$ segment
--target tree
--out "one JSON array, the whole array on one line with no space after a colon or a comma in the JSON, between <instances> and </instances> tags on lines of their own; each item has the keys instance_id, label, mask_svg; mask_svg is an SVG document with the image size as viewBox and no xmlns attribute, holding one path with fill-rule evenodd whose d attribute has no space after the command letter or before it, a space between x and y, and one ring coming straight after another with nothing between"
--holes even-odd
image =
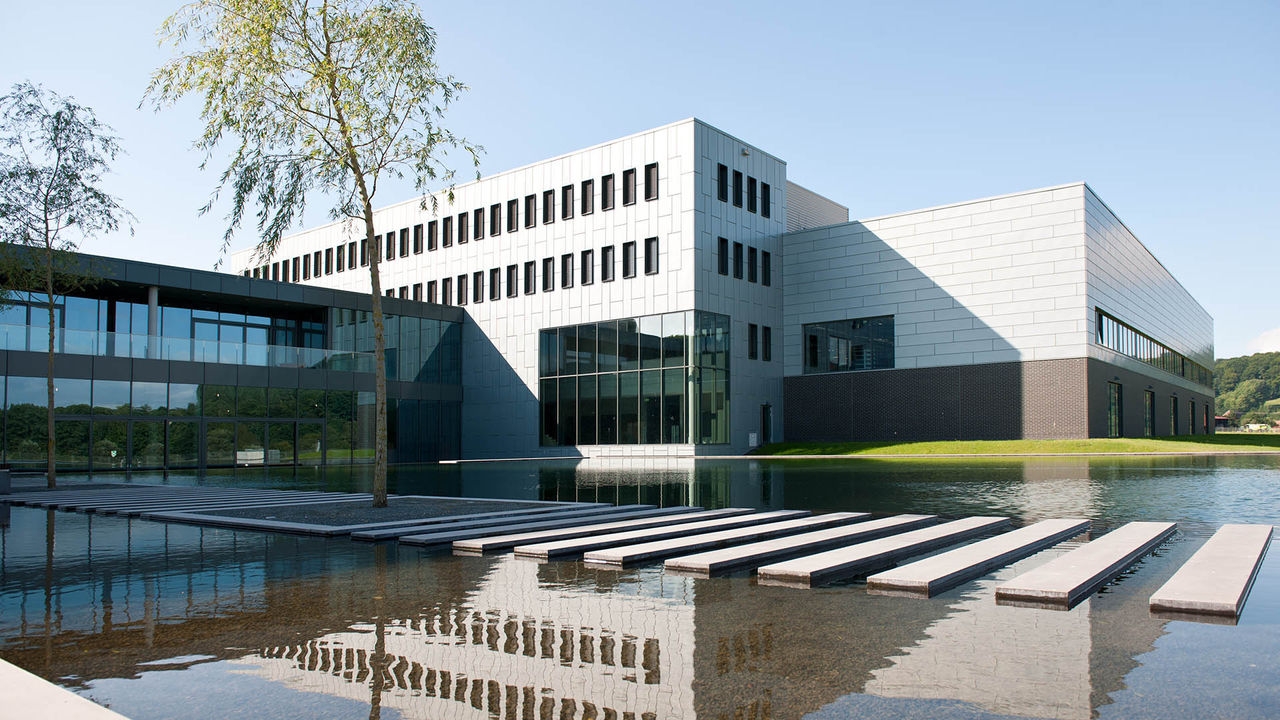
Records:
<instances>
[{"instance_id":1,"label":"tree","mask_svg":"<svg viewBox=\"0 0 1280 720\"><path fill-rule=\"evenodd\" d=\"M283 233L301 217L308 196L317 192L332 200L329 217L364 222L376 349L374 507L386 506L387 443L385 343L378 243L372 205L381 180L412 174L425 206L428 184L452 181L453 173L440 157L452 148L466 152L477 166L480 149L441 126L443 112L466 86L439 70L434 59L436 36L413 4L404 0L196 0L166 20L159 30L162 40L180 51L154 73L146 93L156 107L170 106L189 93L202 96L205 130L195 145L206 153L204 168L227 136L237 145L211 202L201 210L208 213L221 190L230 186L232 198L223 248L227 249L249 206L256 206L257 260L273 257Z\"/></svg>"},{"instance_id":2,"label":"tree","mask_svg":"<svg viewBox=\"0 0 1280 720\"><path fill-rule=\"evenodd\" d=\"M122 221L131 226L132 215L99 186L121 149L110 127L98 121L92 110L28 82L14 85L10 92L0 98L0 240L5 251L0 265L10 288L40 289L48 315L47 370L47 486L56 488L56 434L54 430L55 385L54 370L57 296L82 288L92 281L73 254L80 242L101 232L116 231Z\"/></svg>"}]
</instances>

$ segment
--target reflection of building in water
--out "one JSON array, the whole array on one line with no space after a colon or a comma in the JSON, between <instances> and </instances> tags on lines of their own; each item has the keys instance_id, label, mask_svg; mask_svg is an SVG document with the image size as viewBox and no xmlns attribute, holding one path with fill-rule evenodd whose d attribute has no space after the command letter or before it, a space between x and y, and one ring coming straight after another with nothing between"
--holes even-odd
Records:
<instances>
[{"instance_id":1,"label":"reflection of building in water","mask_svg":"<svg viewBox=\"0 0 1280 720\"><path fill-rule=\"evenodd\" d=\"M630 585L601 593L589 577L570 583L548 582L539 565L507 556L498 560L473 590L458 602L432 603L413 618L391 619L383 629L367 622L299 644L269 647L238 662L290 687L369 702L371 690L380 693L380 706L395 708L407 717L596 718L692 718L694 632L691 581L651 575L624 578ZM385 659L379 661L379 631L385 642Z\"/></svg>"},{"instance_id":2,"label":"reflection of building in water","mask_svg":"<svg viewBox=\"0 0 1280 720\"><path fill-rule=\"evenodd\" d=\"M622 504L643 503L665 506L682 505L717 509L727 507L752 507L762 509L784 509L782 475L772 463L752 461L744 463L708 460L649 458L638 457L627 459L611 458L582 460L539 469L542 500L605 502Z\"/></svg>"},{"instance_id":3,"label":"reflection of building in water","mask_svg":"<svg viewBox=\"0 0 1280 720\"><path fill-rule=\"evenodd\" d=\"M1024 482L1014 487L1019 497L1011 502L1019 508L1017 514L1028 523L1043 519L1068 517L1093 518L1099 516L1098 499L1099 488L1090 480L1090 460L1086 457L1056 457L1049 459L1029 459L1022 465Z\"/></svg>"}]
</instances>

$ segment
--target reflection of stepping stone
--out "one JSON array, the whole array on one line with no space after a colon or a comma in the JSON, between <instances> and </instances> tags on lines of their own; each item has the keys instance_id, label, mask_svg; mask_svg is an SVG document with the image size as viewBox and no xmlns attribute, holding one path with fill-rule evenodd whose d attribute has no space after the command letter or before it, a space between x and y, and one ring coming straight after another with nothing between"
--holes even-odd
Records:
<instances>
[{"instance_id":1,"label":"reflection of stepping stone","mask_svg":"<svg viewBox=\"0 0 1280 720\"><path fill-rule=\"evenodd\" d=\"M1150 610L1154 612L1197 613L1230 617L1238 617L1272 538L1273 528L1269 525L1228 524L1222 527L1181 567L1175 575L1150 597Z\"/></svg>"}]
</instances>

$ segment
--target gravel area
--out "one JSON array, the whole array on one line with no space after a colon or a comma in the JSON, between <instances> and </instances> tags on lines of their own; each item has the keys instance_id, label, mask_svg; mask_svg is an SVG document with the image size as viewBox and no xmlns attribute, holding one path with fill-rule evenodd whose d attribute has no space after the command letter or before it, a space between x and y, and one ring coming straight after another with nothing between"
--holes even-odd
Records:
<instances>
[{"instance_id":1,"label":"gravel area","mask_svg":"<svg viewBox=\"0 0 1280 720\"><path fill-rule=\"evenodd\" d=\"M206 513L212 515L321 525L340 526L418 519L428 519L456 515L545 507L545 503L529 503L472 499L389 497L387 508L372 508L371 501L357 502L325 503L228 510Z\"/></svg>"}]
</instances>

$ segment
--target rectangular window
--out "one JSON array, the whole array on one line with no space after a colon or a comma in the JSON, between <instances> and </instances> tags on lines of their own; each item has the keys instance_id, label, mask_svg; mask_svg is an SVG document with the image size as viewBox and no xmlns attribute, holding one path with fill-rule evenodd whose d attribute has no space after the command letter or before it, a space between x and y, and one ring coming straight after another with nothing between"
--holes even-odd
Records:
<instances>
[{"instance_id":1,"label":"rectangular window","mask_svg":"<svg viewBox=\"0 0 1280 720\"><path fill-rule=\"evenodd\" d=\"M733 276L738 279L743 279L744 252L744 245L738 241L733 244Z\"/></svg>"},{"instance_id":2,"label":"rectangular window","mask_svg":"<svg viewBox=\"0 0 1280 720\"><path fill-rule=\"evenodd\" d=\"M608 211L614 209L615 199L615 179L613 174L602 176L601 201L601 210Z\"/></svg>"},{"instance_id":3,"label":"rectangular window","mask_svg":"<svg viewBox=\"0 0 1280 720\"><path fill-rule=\"evenodd\" d=\"M611 245L602 248L601 263L601 276L603 282L612 282L615 278L615 247Z\"/></svg>"},{"instance_id":4,"label":"rectangular window","mask_svg":"<svg viewBox=\"0 0 1280 720\"><path fill-rule=\"evenodd\" d=\"M593 284L594 280L594 251L589 249L581 251L581 284L585 286Z\"/></svg>"},{"instance_id":5,"label":"rectangular window","mask_svg":"<svg viewBox=\"0 0 1280 720\"><path fill-rule=\"evenodd\" d=\"M634 168L623 171L623 203L625 207L636 203L636 170Z\"/></svg>"},{"instance_id":6,"label":"rectangular window","mask_svg":"<svg viewBox=\"0 0 1280 720\"><path fill-rule=\"evenodd\" d=\"M322 269L322 258L323 256L321 251L317 250L312 255L313 276L317 278L320 277Z\"/></svg>"},{"instance_id":7,"label":"rectangular window","mask_svg":"<svg viewBox=\"0 0 1280 720\"><path fill-rule=\"evenodd\" d=\"M416 224L413 228L413 254L422 254L424 250L423 233L423 224Z\"/></svg>"},{"instance_id":8,"label":"rectangular window","mask_svg":"<svg viewBox=\"0 0 1280 720\"><path fill-rule=\"evenodd\" d=\"M1178 399L1175 397L1171 397L1170 400L1169 410L1170 416L1170 435L1175 436L1179 434L1178 411Z\"/></svg>"},{"instance_id":9,"label":"rectangular window","mask_svg":"<svg viewBox=\"0 0 1280 720\"><path fill-rule=\"evenodd\" d=\"M421 302L423 299L423 283L415 283L412 287L412 298L414 301Z\"/></svg>"},{"instance_id":10,"label":"rectangular window","mask_svg":"<svg viewBox=\"0 0 1280 720\"><path fill-rule=\"evenodd\" d=\"M360 248L359 252L360 256L360 265L363 267L369 265L369 254L368 241L367 237L360 240Z\"/></svg>"},{"instance_id":11,"label":"rectangular window","mask_svg":"<svg viewBox=\"0 0 1280 720\"><path fill-rule=\"evenodd\" d=\"M410 232L409 228L402 228L399 232L399 257L407 257L409 254L409 242Z\"/></svg>"},{"instance_id":12,"label":"rectangular window","mask_svg":"<svg viewBox=\"0 0 1280 720\"><path fill-rule=\"evenodd\" d=\"M280 277L280 264L278 261L272 263L271 278L274 281L279 281Z\"/></svg>"},{"instance_id":13,"label":"rectangular window","mask_svg":"<svg viewBox=\"0 0 1280 720\"><path fill-rule=\"evenodd\" d=\"M574 186L570 184L562 187L561 192L561 213L563 221L573 218L575 206L574 201Z\"/></svg>"},{"instance_id":14,"label":"rectangular window","mask_svg":"<svg viewBox=\"0 0 1280 720\"><path fill-rule=\"evenodd\" d=\"M393 288L386 290L385 295L389 298L395 298L395 290L396 289Z\"/></svg>"},{"instance_id":15,"label":"rectangular window","mask_svg":"<svg viewBox=\"0 0 1280 720\"><path fill-rule=\"evenodd\" d=\"M535 261L527 261L524 265L524 281L523 279L524 294L529 295L534 294L536 287L536 265Z\"/></svg>"},{"instance_id":16,"label":"rectangular window","mask_svg":"<svg viewBox=\"0 0 1280 720\"><path fill-rule=\"evenodd\" d=\"M742 207L743 203L743 176L742 172L734 170L733 173L733 184L732 188L733 204L736 207Z\"/></svg>"},{"instance_id":17,"label":"rectangular window","mask_svg":"<svg viewBox=\"0 0 1280 720\"><path fill-rule=\"evenodd\" d=\"M525 222L524 224L526 228L531 228L536 226L536 195L530 194L525 197L524 204Z\"/></svg>"},{"instance_id":18,"label":"rectangular window","mask_svg":"<svg viewBox=\"0 0 1280 720\"><path fill-rule=\"evenodd\" d=\"M894 368L894 317L890 315L803 325L802 332L805 351L803 372L807 374L846 371L889 369Z\"/></svg>"},{"instance_id":19,"label":"rectangular window","mask_svg":"<svg viewBox=\"0 0 1280 720\"><path fill-rule=\"evenodd\" d=\"M335 270L340 273L345 270L346 244L338 245L335 252L335 263L336 267Z\"/></svg>"},{"instance_id":20,"label":"rectangular window","mask_svg":"<svg viewBox=\"0 0 1280 720\"><path fill-rule=\"evenodd\" d=\"M1195 423L1196 417L1194 400L1188 400L1188 415L1187 432L1192 435L1195 434Z\"/></svg>"},{"instance_id":21,"label":"rectangular window","mask_svg":"<svg viewBox=\"0 0 1280 720\"><path fill-rule=\"evenodd\" d=\"M514 264L507 266L506 271L507 297L512 298L516 297L519 289L518 278L518 266Z\"/></svg>"},{"instance_id":22,"label":"rectangular window","mask_svg":"<svg viewBox=\"0 0 1280 720\"><path fill-rule=\"evenodd\" d=\"M507 232L512 233L517 232L519 228L518 217L518 200L514 199L508 201L507 206Z\"/></svg>"},{"instance_id":23,"label":"rectangular window","mask_svg":"<svg viewBox=\"0 0 1280 720\"><path fill-rule=\"evenodd\" d=\"M757 180L753 177L747 177L747 210L752 213L757 212Z\"/></svg>"},{"instance_id":24,"label":"rectangular window","mask_svg":"<svg viewBox=\"0 0 1280 720\"><path fill-rule=\"evenodd\" d=\"M310 255L306 256L303 256L302 270L303 274L302 276L304 281L310 279L310 272L311 268L310 263Z\"/></svg>"},{"instance_id":25,"label":"rectangular window","mask_svg":"<svg viewBox=\"0 0 1280 720\"><path fill-rule=\"evenodd\" d=\"M453 225L453 219L451 215L442 219L441 222L442 246L445 247L451 247L453 243L452 229Z\"/></svg>"},{"instance_id":26,"label":"rectangular window","mask_svg":"<svg viewBox=\"0 0 1280 720\"><path fill-rule=\"evenodd\" d=\"M484 235L484 208L478 208L473 211L472 234L472 239L477 240L483 239Z\"/></svg>"},{"instance_id":27,"label":"rectangular window","mask_svg":"<svg viewBox=\"0 0 1280 720\"><path fill-rule=\"evenodd\" d=\"M633 241L623 243L622 273L624 278L630 278L635 277L636 271L636 243Z\"/></svg>"},{"instance_id":28,"label":"rectangular window","mask_svg":"<svg viewBox=\"0 0 1280 720\"><path fill-rule=\"evenodd\" d=\"M762 251L761 256L761 284L765 286L771 286L771 253L767 251Z\"/></svg>"},{"instance_id":29,"label":"rectangular window","mask_svg":"<svg viewBox=\"0 0 1280 720\"><path fill-rule=\"evenodd\" d=\"M468 243L469 239L469 213L463 212L457 216L457 240L458 244Z\"/></svg>"},{"instance_id":30,"label":"rectangular window","mask_svg":"<svg viewBox=\"0 0 1280 720\"><path fill-rule=\"evenodd\" d=\"M398 299L408 299L409 293L409 286L400 286L398 290Z\"/></svg>"},{"instance_id":31,"label":"rectangular window","mask_svg":"<svg viewBox=\"0 0 1280 720\"><path fill-rule=\"evenodd\" d=\"M434 304L438 302L437 287L437 281L428 281L427 287L426 302Z\"/></svg>"},{"instance_id":32,"label":"rectangular window","mask_svg":"<svg viewBox=\"0 0 1280 720\"><path fill-rule=\"evenodd\" d=\"M747 347L747 353L748 359L758 359L758 325L751 323L748 324Z\"/></svg>"},{"instance_id":33,"label":"rectangular window","mask_svg":"<svg viewBox=\"0 0 1280 720\"><path fill-rule=\"evenodd\" d=\"M433 220L428 222L427 227L427 251L436 251L438 248L438 222Z\"/></svg>"},{"instance_id":34,"label":"rectangular window","mask_svg":"<svg viewBox=\"0 0 1280 720\"><path fill-rule=\"evenodd\" d=\"M574 257L573 253L566 253L561 256L561 288L569 288L573 287L574 281L574 269L573 265Z\"/></svg>"},{"instance_id":35,"label":"rectangular window","mask_svg":"<svg viewBox=\"0 0 1280 720\"><path fill-rule=\"evenodd\" d=\"M326 275L331 275L333 272L333 252L332 248L327 248L324 252L324 271Z\"/></svg>"},{"instance_id":36,"label":"rectangular window","mask_svg":"<svg viewBox=\"0 0 1280 720\"><path fill-rule=\"evenodd\" d=\"M491 237L500 235L502 230L501 215L501 203L495 203L490 206L489 211L489 234Z\"/></svg>"},{"instance_id":37,"label":"rectangular window","mask_svg":"<svg viewBox=\"0 0 1280 720\"><path fill-rule=\"evenodd\" d=\"M772 361L772 335L770 326L761 326L761 359L764 361Z\"/></svg>"},{"instance_id":38,"label":"rectangular window","mask_svg":"<svg viewBox=\"0 0 1280 720\"><path fill-rule=\"evenodd\" d=\"M466 305L468 301L468 276L465 274L459 274L456 280L456 304L460 306Z\"/></svg>"},{"instance_id":39,"label":"rectangular window","mask_svg":"<svg viewBox=\"0 0 1280 720\"><path fill-rule=\"evenodd\" d=\"M1144 437L1152 437L1154 434L1155 410L1155 392L1148 390L1144 392Z\"/></svg>"},{"instance_id":40,"label":"rectangular window","mask_svg":"<svg viewBox=\"0 0 1280 720\"><path fill-rule=\"evenodd\" d=\"M645 201L652 201L658 198L658 163L652 163L645 166L644 185Z\"/></svg>"},{"instance_id":41,"label":"rectangular window","mask_svg":"<svg viewBox=\"0 0 1280 720\"><path fill-rule=\"evenodd\" d=\"M645 238L645 253L644 257L645 271L646 275L653 275L659 273L659 241L657 237Z\"/></svg>"},{"instance_id":42,"label":"rectangular window","mask_svg":"<svg viewBox=\"0 0 1280 720\"><path fill-rule=\"evenodd\" d=\"M581 215L587 215L592 214L594 210L594 182L592 179L582 180L581 187Z\"/></svg>"},{"instance_id":43,"label":"rectangular window","mask_svg":"<svg viewBox=\"0 0 1280 720\"><path fill-rule=\"evenodd\" d=\"M762 182L760 188L760 214L766 218L771 218L771 189L769 184Z\"/></svg>"},{"instance_id":44,"label":"rectangular window","mask_svg":"<svg viewBox=\"0 0 1280 720\"><path fill-rule=\"evenodd\" d=\"M723 164L717 164L717 197L719 201L728 202L728 168Z\"/></svg>"},{"instance_id":45,"label":"rectangular window","mask_svg":"<svg viewBox=\"0 0 1280 720\"><path fill-rule=\"evenodd\" d=\"M451 305L453 300L452 291L452 278L444 278L441 282L441 302L445 305Z\"/></svg>"},{"instance_id":46,"label":"rectangular window","mask_svg":"<svg viewBox=\"0 0 1280 720\"><path fill-rule=\"evenodd\" d=\"M555 267L554 266L554 258L544 258L542 270L543 275L542 288L543 292L550 292L555 289L554 276Z\"/></svg>"},{"instance_id":47,"label":"rectangular window","mask_svg":"<svg viewBox=\"0 0 1280 720\"><path fill-rule=\"evenodd\" d=\"M1108 437L1116 438L1123 436L1122 417L1122 388L1120 384L1113 382L1108 382Z\"/></svg>"},{"instance_id":48,"label":"rectangular window","mask_svg":"<svg viewBox=\"0 0 1280 720\"><path fill-rule=\"evenodd\" d=\"M748 247L747 252L747 281L753 283L757 282L757 249L754 247Z\"/></svg>"},{"instance_id":49,"label":"rectangular window","mask_svg":"<svg viewBox=\"0 0 1280 720\"><path fill-rule=\"evenodd\" d=\"M543 207L542 220L543 224L549 224L555 222L555 195L554 190L547 190L543 192Z\"/></svg>"},{"instance_id":50,"label":"rectangular window","mask_svg":"<svg viewBox=\"0 0 1280 720\"><path fill-rule=\"evenodd\" d=\"M489 271L489 300L494 301L501 299L501 268L494 268Z\"/></svg>"},{"instance_id":51,"label":"rectangular window","mask_svg":"<svg viewBox=\"0 0 1280 720\"><path fill-rule=\"evenodd\" d=\"M296 257L291 260L291 281L295 283L299 281L299 274L300 258Z\"/></svg>"},{"instance_id":52,"label":"rectangular window","mask_svg":"<svg viewBox=\"0 0 1280 720\"><path fill-rule=\"evenodd\" d=\"M390 232L386 234L385 239L378 237L380 243L382 243L381 248L385 253L384 260L389 261L395 259L395 242L396 232Z\"/></svg>"},{"instance_id":53,"label":"rectangular window","mask_svg":"<svg viewBox=\"0 0 1280 720\"><path fill-rule=\"evenodd\" d=\"M472 275L472 303L480 303L484 301L484 271L475 271Z\"/></svg>"},{"instance_id":54,"label":"rectangular window","mask_svg":"<svg viewBox=\"0 0 1280 720\"><path fill-rule=\"evenodd\" d=\"M727 276L729 271L729 241L723 237L717 238L717 264L718 274Z\"/></svg>"}]
</instances>

